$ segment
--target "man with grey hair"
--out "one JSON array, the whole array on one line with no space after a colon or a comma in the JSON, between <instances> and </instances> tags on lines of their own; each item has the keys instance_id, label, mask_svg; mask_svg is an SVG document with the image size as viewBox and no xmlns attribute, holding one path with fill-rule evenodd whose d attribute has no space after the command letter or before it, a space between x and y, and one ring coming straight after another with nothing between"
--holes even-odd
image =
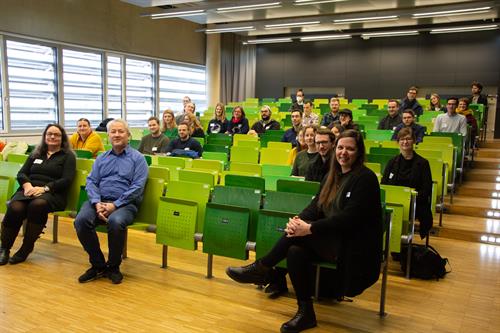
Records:
<instances>
[{"instance_id":1,"label":"man with grey hair","mask_svg":"<svg viewBox=\"0 0 500 333\"><path fill-rule=\"evenodd\" d=\"M98 156L87 179L86 187L88 198L84 203L74 222L77 235L84 249L88 253L91 266L84 274L79 277L79 282L82 283L106 276L115 284L121 283L123 276L119 270L124 246L127 226L131 224L138 211L139 206L142 200L144 188L148 177L148 166L142 154L129 146L130 131L126 122L121 119L114 119L107 124L109 140L112 145L112 149ZM108 242L109 252L108 261L106 262L99 243L95 228L100 224L105 224L108 232Z\"/></svg>"}]
</instances>

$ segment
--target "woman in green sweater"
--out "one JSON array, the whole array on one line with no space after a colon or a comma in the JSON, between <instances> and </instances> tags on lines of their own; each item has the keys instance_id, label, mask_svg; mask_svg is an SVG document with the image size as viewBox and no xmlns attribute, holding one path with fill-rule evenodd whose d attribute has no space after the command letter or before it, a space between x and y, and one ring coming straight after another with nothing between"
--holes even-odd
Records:
<instances>
[{"instance_id":1,"label":"woman in green sweater","mask_svg":"<svg viewBox=\"0 0 500 333\"><path fill-rule=\"evenodd\" d=\"M174 113L171 109L167 109L163 112L162 121L162 133L166 136L171 140L177 138L178 134L177 125L175 119Z\"/></svg>"},{"instance_id":2,"label":"woman in green sweater","mask_svg":"<svg viewBox=\"0 0 500 333\"><path fill-rule=\"evenodd\" d=\"M315 143L315 137L317 130L317 126L313 125L309 125L304 128L304 140L307 146L307 150L305 149L297 153L293 166L292 171L292 176L299 176L303 177L305 176L311 160L318 154Z\"/></svg>"}]
</instances>

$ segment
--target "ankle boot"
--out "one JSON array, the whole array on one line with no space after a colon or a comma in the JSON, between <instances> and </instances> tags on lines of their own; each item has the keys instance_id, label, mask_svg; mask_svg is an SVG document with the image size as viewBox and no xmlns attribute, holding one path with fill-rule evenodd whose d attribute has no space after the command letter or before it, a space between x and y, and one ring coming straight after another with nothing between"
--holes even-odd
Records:
<instances>
[{"instance_id":1,"label":"ankle boot","mask_svg":"<svg viewBox=\"0 0 500 333\"><path fill-rule=\"evenodd\" d=\"M271 268L263 265L259 260L249 265L240 267L229 267L226 269L226 273L229 277L237 282L242 283L252 283L260 285L265 285L269 283L269 279L271 271Z\"/></svg>"},{"instance_id":2,"label":"ankle boot","mask_svg":"<svg viewBox=\"0 0 500 333\"><path fill-rule=\"evenodd\" d=\"M317 324L314 310L312 300L308 301L298 301L298 308L297 312L293 318L289 321L285 323L281 326L281 333L296 333L317 326Z\"/></svg>"},{"instance_id":3,"label":"ankle boot","mask_svg":"<svg viewBox=\"0 0 500 333\"><path fill-rule=\"evenodd\" d=\"M25 261L30 253L33 251L35 242L38 239L44 228L44 225L31 223L28 223L26 229L26 234L24 235L23 242L21 247L9 260L9 264L17 264Z\"/></svg>"},{"instance_id":4,"label":"ankle boot","mask_svg":"<svg viewBox=\"0 0 500 333\"><path fill-rule=\"evenodd\" d=\"M9 260L9 258L10 250L14 243L20 228L12 228L4 225L3 223L1 233L0 239L1 237L0 256L0 265L6 265Z\"/></svg>"}]
</instances>

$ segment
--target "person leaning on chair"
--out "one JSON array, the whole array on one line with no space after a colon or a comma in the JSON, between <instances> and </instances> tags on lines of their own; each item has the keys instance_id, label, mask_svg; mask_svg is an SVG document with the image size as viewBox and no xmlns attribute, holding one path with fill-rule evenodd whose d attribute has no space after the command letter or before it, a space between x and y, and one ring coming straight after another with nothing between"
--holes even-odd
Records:
<instances>
[{"instance_id":1,"label":"person leaning on chair","mask_svg":"<svg viewBox=\"0 0 500 333\"><path fill-rule=\"evenodd\" d=\"M48 124L44 130L41 142L29 157L19 171L17 177L20 187L10 200L2 223L0 257L0 265L4 265L8 262L12 264L17 264L25 261L33 249L36 241L43 230L47 221L48 213L65 209L67 194L75 175L76 169L76 158L70 147L68 139L64 128L57 124ZM23 238L22 247L9 259L10 250L13 245L25 218L27 220L26 231Z\"/></svg>"},{"instance_id":2,"label":"person leaning on chair","mask_svg":"<svg viewBox=\"0 0 500 333\"><path fill-rule=\"evenodd\" d=\"M240 283L250 283L265 285L272 274L273 267L286 257L288 270L295 291L299 309L293 318L281 326L281 332L299 332L317 325L312 300L313 289L311 272L313 263L317 261L337 262L339 276L337 288L339 296L357 296L379 279L382 250L382 225L380 189L376 175L364 165L365 146L360 132L353 130L345 130L337 139L329 173L313 201L297 216L289 219L283 236L279 239L270 252L250 265L239 267L228 267L226 271L229 277Z\"/></svg>"},{"instance_id":3,"label":"person leaning on chair","mask_svg":"<svg viewBox=\"0 0 500 333\"><path fill-rule=\"evenodd\" d=\"M113 148L98 156L87 179L86 188L89 200L85 201L74 222L77 235L84 249L88 253L91 267L83 274L78 279L80 283L88 282L106 275L115 284L121 283L123 278L119 268L122 258L122 252L124 246L127 226L131 224L138 211L139 206L142 200L144 188L148 177L148 167L143 155L128 145L130 134L128 124L123 120L117 119L108 123L108 135ZM105 261L96 232L96 226L100 223L105 223L107 228L109 253L108 262Z\"/></svg>"}]
</instances>

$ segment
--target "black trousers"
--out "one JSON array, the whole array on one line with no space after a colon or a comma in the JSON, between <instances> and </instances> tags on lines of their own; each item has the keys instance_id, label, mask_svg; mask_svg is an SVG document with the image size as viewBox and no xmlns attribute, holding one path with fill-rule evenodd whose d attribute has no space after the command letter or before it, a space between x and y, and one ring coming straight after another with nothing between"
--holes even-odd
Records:
<instances>
[{"instance_id":1,"label":"black trousers","mask_svg":"<svg viewBox=\"0 0 500 333\"><path fill-rule=\"evenodd\" d=\"M335 261L341 244L340 240L338 237L310 235L301 237L287 237L284 234L278 241L270 252L265 256L260 259L262 264L268 267L273 267L279 263L283 259L287 258L287 266L291 281L298 301L306 301L310 300L313 294L313 270L312 263L316 261L327 261L331 262Z\"/></svg>"}]
</instances>

